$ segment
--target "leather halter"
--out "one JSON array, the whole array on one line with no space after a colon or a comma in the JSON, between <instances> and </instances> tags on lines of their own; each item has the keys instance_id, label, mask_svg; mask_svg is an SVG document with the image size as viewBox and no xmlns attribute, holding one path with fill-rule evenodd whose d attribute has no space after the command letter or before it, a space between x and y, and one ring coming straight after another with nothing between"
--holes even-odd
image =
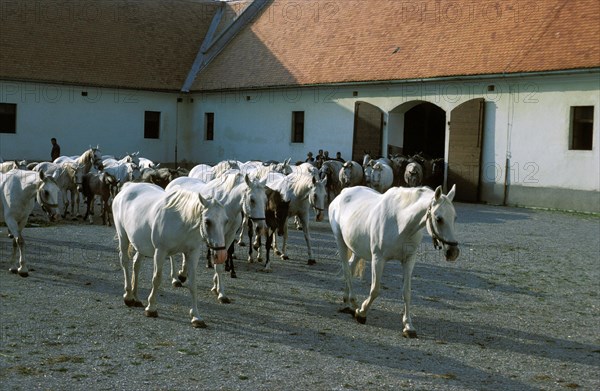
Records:
<instances>
[{"instance_id":1,"label":"leather halter","mask_svg":"<svg viewBox=\"0 0 600 391\"><path fill-rule=\"evenodd\" d=\"M442 245L440 243L450 246L458 246L458 242L454 241L449 241L440 236L433 222L434 218L432 212L433 201L432 204L428 208L426 214L426 223L432 237L433 244L435 249L442 249Z\"/></svg>"}]
</instances>

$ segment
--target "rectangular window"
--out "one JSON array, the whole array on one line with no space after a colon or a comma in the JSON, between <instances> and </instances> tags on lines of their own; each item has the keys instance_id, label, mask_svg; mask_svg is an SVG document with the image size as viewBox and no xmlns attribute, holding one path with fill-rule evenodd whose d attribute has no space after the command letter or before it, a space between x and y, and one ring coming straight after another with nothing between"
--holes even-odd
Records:
<instances>
[{"instance_id":1,"label":"rectangular window","mask_svg":"<svg viewBox=\"0 0 600 391\"><path fill-rule=\"evenodd\" d=\"M0 133L16 133L16 109L17 105L9 103L0 103Z\"/></svg>"},{"instance_id":2,"label":"rectangular window","mask_svg":"<svg viewBox=\"0 0 600 391\"><path fill-rule=\"evenodd\" d=\"M205 112L205 140L209 141L214 140L214 113L207 112L206 114Z\"/></svg>"},{"instance_id":3,"label":"rectangular window","mask_svg":"<svg viewBox=\"0 0 600 391\"><path fill-rule=\"evenodd\" d=\"M572 150L592 150L593 140L593 136L594 106L571 106L571 115L569 149Z\"/></svg>"},{"instance_id":4,"label":"rectangular window","mask_svg":"<svg viewBox=\"0 0 600 391\"><path fill-rule=\"evenodd\" d=\"M304 143L304 111L292 111L292 143Z\"/></svg>"},{"instance_id":5,"label":"rectangular window","mask_svg":"<svg viewBox=\"0 0 600 391\"><path fill-rule=\"evenodd\" d=\"M161 112L153 111L145 111L144 126L144 138L155 139L159 139L160 129L160 124Z\"/></svg>"}]
</instances>

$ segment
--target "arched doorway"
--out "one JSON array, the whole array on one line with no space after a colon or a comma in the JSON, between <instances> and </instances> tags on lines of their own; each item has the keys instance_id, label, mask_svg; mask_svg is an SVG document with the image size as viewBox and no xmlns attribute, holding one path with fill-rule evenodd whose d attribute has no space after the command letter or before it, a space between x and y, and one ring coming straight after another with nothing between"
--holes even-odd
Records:
<instances>
[{"instance_id":1,"label":"arched doorway","mask_svg":"<svg viewBox=\"0 0 600 391\"><path fill-rule=\"evenodd\" d=\"M445 132L446 112L438 106L428 102L423 102L408 110L404 115L404 138L403 153L406 155L413 155L421 152L426 156L430 158L443 158L445 150Z\"/></svg>"},{"instance_id":2,"label":"arched doorway","mask_svg":"<svg viewBox=\"0 0 600 391\"><path fill-rule=\"evenodd\" d=\"M355 103L354 129L352 153L352 159L358 162L362 162L365 151L369 152L373 156L382 156L382 144L384 112L376 106L366 102L359 101Z\"/></svg>"}]
</instances>

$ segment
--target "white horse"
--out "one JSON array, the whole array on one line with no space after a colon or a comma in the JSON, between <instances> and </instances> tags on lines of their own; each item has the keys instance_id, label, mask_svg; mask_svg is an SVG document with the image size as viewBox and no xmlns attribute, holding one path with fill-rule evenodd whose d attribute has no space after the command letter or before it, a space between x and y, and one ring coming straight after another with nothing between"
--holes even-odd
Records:
<instances>
[{"instance_id":1,"label":"white horse","mask_svg":"<svg viewBox=\"0 0 600 391\"><path fill-rule=\"evenodd\" d=\"M99 170L103 170L102 156L101 152L98 146L94 148L91 147L79 156L75 157L61 156L54 160L54 163L61 164L65 162L74 162L79 165L83 165L83 170L84 174L90 172L91 168L94 167Z\"/></svg>"},{"instance_id":2,"label":"white horse","mask_svg":"<svg viewBox=\"0 0 600 391\"><path fill-rule=\"evenodd\" d=\"M0 173L6 173L14 169L25 169L28 163L24 160L20 161L14 161L10 160L12 161L0 162Z\"/></svg>"},{"instance_id":3,"label":"white horse","mask_svg":"<svg viewBox=\"0 0 600 391\"><path fill-rule=\"evenodd\" d=\"M341 312L351 312L360 323L365 323L368 310L379 294L385 262L392 260L402 261L404 274L403 283L404 312L403 319L403 337L416 337L416 332L412 324L410 312L411 294L411 277L416 258L416 253L422 241L422 228L426 226L436 248L443 248L446 260L455 261L459 254L458 244L454 235L454 224L456 215L452 202L455 192L455 185L445 197L440 186L434 191L426 187L416 188L393 188L382 194L363 186L344 189L329 207L329 219L338 248L345 280L345 287L343 299L345 307ZM358 309L352 288L351 279L359 260L371 261L372 282L369 296Z\"/></svg>"},{"instance_id":4,"label":"white horse","mask_svg":"<svg viewBox=\"0 0 600 391\"><path fill-rule=\"evenodd\" d=\"M178 188L182 188L200 193L205 197L211 197L219 201L225 208L228 218L228 223L224 230L225 234L225 245L228 249L227 263L225 267L232 277L236 277L233 261L233 243L242 224L244 214L253 222L255 229L259 234L266 230L265 219L265 212L267 200L265 181L251 180L248 175L243 175L238 171L233 170L228 173L207 183L195 178L183 177L175 179L167 187L167 191ZM178 275L185 277L185 266Z\"/></svg>"},{"instance_id":5,"label":"white horse","mask_svg":"<svg viewBox=\"0 0 600 391\"><path fill-rule=\"evenodd\" d=\"M151 160L147 158L141 157L138 156L138 166L140 170L142 170L146 168L158 168L158 164L156 164Z\"/></svg>"},{"instance_id":6,"label":"white horse","mask_svg":"<svg viewBox=\"0 0 600 391\"><path fill-rule=\"evenodd\" d=\"M392 187L394 178L393 171L392 167L385 163L378 160L372 167L370 182L370 187L376 190L381 193L385 193L389 189Z\"/></svg>"},{"instance_id":7,"label":"white horse","mask_svg":"<svg viewBox=\"0 0 600 391\"><path fill-rule=\"evenodd\" d=\"M84 166L73 162L65 162L60 164L49 162L42 162L33 167L32 171L42 172L47 176L52 176L55 180L60 189L63 207L62 218L66 217L70 204L71 208L70 212L72 216L76 215L75 211L79 212L80 200L79 193L81 189L84 173ZM69 202L68 194L71 197Z\"/></svg>"},{"instance_id":8,"label":"white horse","mask_svg":"<svg viewBox=\"0 0 600 391\"><path fill-rule=\"evenodd\" d=\"M129 306L143 306L137 295L138 277L141 257L154 257L154 272L152 282L152 288L144 314L149 317L158 317L156 301L162 275L163 262L166 257L181 253L187 261L189 273L189 288L192 300L191 314L193 327L207 327L198 313L196 291L196 268L205 242L215 253L215 269L219 277L219 289L223 289L220 276L226 256L223 227L227 224L226 212L221 204L215 200L207 200L197 193L181 189L166 193L160 186L144 183L128 183L115 198L112 206L115 225L119 242L119 255L124 274L125 284L124 302ZM136 252L133 258L133 274L130 281L130 274L127 256L130 244Z\"/></svg>"},{"instance_id":9,"label":"white horse","mask_svg":"<svg viewBox=\"0 0 600 391\"><path fill-rule=\"evenodd\" d=\"M16 169L4 174L0 174L0 222L6 222L9 233L13 240L13 249L10 264L17 265L17 250L19 254L18 267L14 266L9 269L12 273L17 273L23 277L28 277L28 270L24 260L24 241L22 232L34 207L36 199L52 220L58 217L58 197L59 189L53 178L37 172Z\"/></svg>"},{"instance_id":10,"label":"white horse","mask_svg":"<svg viewBox=\"0 0 600 391\"><path fill-rule=\"evenodd\" d=\"M326 191L325 187L327 182L326 178L321 180L310 174L300 172L296 172L286 176L281 175L278 177L272 173L267 182L268 187L279 192L282 196L284 201L290 201L288 217L296 216L302 227L308 251L308 264L313 266L316 262L313 256L309 227L309 210L311 206L316 212L316 222L322 221L325 205ZM283 259L289 259L286 253L287 249L288 226L286 223L285 228L282 248L279 250L275 242L276 253Z\"/></svg>"},{"instance_id":11,"label":"white horse","mask_svg":"<svg viewBox=\"0 0 600 391\"><path fill-rule=\"evenodd\" d=\"M354 161L346 161L343 165L339 172L339 180L341 184L342 188L357 186L362 184L364 176L362 166L358 163Z\"/></svg>"}]
</instances>

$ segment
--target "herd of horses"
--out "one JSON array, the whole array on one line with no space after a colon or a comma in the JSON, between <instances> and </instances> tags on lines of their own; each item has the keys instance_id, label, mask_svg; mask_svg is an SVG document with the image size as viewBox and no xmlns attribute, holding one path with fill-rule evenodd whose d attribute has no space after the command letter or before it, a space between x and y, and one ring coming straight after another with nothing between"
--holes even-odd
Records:
<instances>
[{"instance_id":1,"label":"herd of horses","mask_svg":"<svg viewBox=\"0 0 600 391\"><path fill-rule=\"evenodd\" d=\"M85 219L92 216L96 196L101 198L103 224L110 225L112 214L119 244L119 255L124 277L124 303L129 306L144 307L137 295L141 259L151 257L154 261L152 287L144 313L150 317L158 316L156 299L160 287L164 260L170 258L171 281L174 286L187 286L192 297L191 320L193 327L206 327L197 306L195 275L202 252L207 252L207 266L214 269L212 290L221 304L230 302L225 292L223 275L227 272L236 277L233 256L235 243L245 246L244 235L248 234L248 262L265 261L264 271L272 271L271 248L283 259L287 259L288 218L294 217L305 238L309 266L315 264L310 237L310 209L314 211L315 221L323 221L327 206L330 225L337 245L345 282L342 311L350 313L363 324L370 306L379 294L384 265L388 260L400 260L404 266L404 295L403 336L417 337L410 316L411 291L410 283L417 250L422 239L422 229L426 228L436 248L442 249L446 260L456 260L460 252L454 232L456 213L452 204L455 186L445 196L438 184L440 171L443 179L443 161L425 159L421 156L371 159L367 154L362 162L327 160L318 167L310 163L270 162L226 160L214 165L199 164L190 170L162 168L135 152L120 159L102 155L99 148L91 148L78 156L61 156L54 161L27 165L23 162L0 163L0 220L6 223L13 245L10 271L26 277L29 271L24 259L24 241L22 233L36 200L52 221L68 214L78 216L80 194L86 201ZM372 280L369 296L360 306L352 291L352 277L364 269L366 260L371 262ZM173 257L182 254L181 267L177 268ZM281 247L277 245L276 236L282 237ZM264 251L261 245L263 236L266 240Z\"/></svg>"}]
</instances>

